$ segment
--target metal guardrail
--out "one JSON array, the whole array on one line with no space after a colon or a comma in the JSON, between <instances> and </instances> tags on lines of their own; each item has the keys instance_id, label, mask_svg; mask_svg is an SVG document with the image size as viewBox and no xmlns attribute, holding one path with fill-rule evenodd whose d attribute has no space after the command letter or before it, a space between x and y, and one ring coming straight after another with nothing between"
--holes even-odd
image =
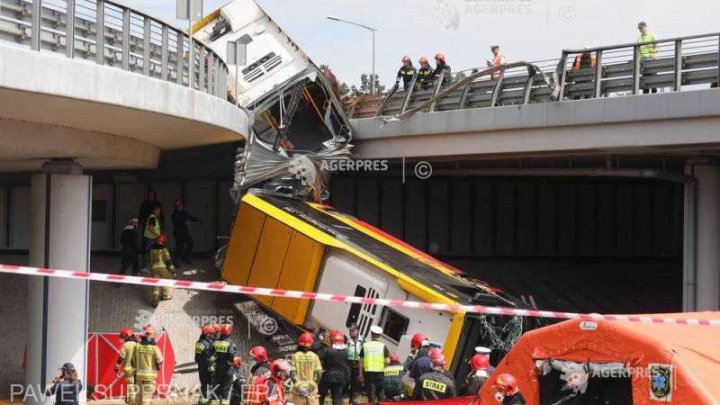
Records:
<instances>
[{"instance_id":1,"label":"metal guardrail","mask_svg":"<svg viewBox=\"0 0 720 405\"><path fill-rule=\"evenodd\" d=\"M210 49L194 40L194 61L193 78L189 77L189 37L184 31L162 21L113 1L101 0L0 0L0 40L27 46L34 50L64 53L67 57L91 61L101 65L115 66L127 71L137 73L186 86L223 98L227 98L227 67L220 57Z\"/></svg>"},{"instance_id":2,"label":"metal guardrail","mask_svg":"<svg viewBox=\"0 0 720 405\"><path fill-rule=\"evenodd\" d=\"M657 45L657 54L652 58L641 58L640 44L634 43L577 50L564 50L560 59L540 61L532 63L548 76L553 76L560 91L558 97L553 97L553 89L525 68L508 69L495 78L484 76L469 83L436 99L427 110L442 111L548 102L552 101L621 96L622 95L671 91L680 91L689 86L702 85L718 86L720 78L720 60L717 55L720 48L720 33L659 40L648 44ZM412 87L407 91L396 91L381 95L364 95L353 102L349 112L350 118L364 118L376 116L395 116L422 105L457 81L457 76L453 82L442 84L441 88L423 89ZM585 53L596 59L593 67L575 67L575 58ZM458 73L466 77L471 70L466 70Z\"/></svg>"}]
</instances>

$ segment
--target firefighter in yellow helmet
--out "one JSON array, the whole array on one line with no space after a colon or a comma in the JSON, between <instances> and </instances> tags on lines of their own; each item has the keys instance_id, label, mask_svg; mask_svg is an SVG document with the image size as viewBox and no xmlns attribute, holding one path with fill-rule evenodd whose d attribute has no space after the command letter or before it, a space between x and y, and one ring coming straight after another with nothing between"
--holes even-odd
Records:
<instances>
[{"instance_id":1,"label":"firefighter in yellow helmet","mask_svg":"<svg viewBox=\"0 0 720 405\"><path fill-rule=\"evenodd\" d=\"M138 390L135 405L150 405L155 391L158 371L163 362L163 356L155 341L155 332L153 327L149 325L145 327L143 336L140 341L136 346L134 354L134 364L136 369L135 380Z\"/></svg>"},{"instance_id":2,"label":"firefighter in yellow helmet","mask_svg":"<svg viewBox=\"0 0 720 405\"><path fill-rule=\"evenodd\" d=\"M152 247L150 254L151 266L151 273L154 278L166 279L170 279L174 278L175 270L169 251L166 247L167 241L167 237L163 234L156 239L155 243ZM171 300L171 291L169 287L153 287L152 298L152 306L157 307L160 300Z\"/></svg>"},{"instance_id":3,"label":"firefighter in yellow helmet","mask_svg":"<svg viewBox=\"0 0 720 405\"><path fill-rule=\"evenodd\" d=\"M134 403L136 395L137 389L135 385L135 370L133 366L133 361L135 349L137 345L138 340L131 328L125 328L122 329L119 335L119 339L123 343L119 357L115 365L115 370L118 376L119 376L121 372L124 373L126 384L127 395L126 396L126 403Z\"/></svg>"}]
</instances>

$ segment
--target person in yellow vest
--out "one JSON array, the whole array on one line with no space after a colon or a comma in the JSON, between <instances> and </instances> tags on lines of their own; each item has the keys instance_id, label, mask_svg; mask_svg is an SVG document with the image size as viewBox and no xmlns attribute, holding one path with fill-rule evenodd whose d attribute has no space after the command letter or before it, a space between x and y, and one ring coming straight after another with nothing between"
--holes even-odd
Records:
<instances>
[{"instance_id":1,"label":"person in yellow vest","mask_svg":"<svg viewBox=\"0 0 720 405\"><path fill-rule=\"evenodd\" d=\"M399 401L405 398L402 379L406 372L406 371L397 354L391 354L389 357L389 365L386 366L384 372L384 393L386 397L393 401Z\"/></svg>"},{"instance_id":2,"label":"person in yellow vest","mask_svg":"<svg viewBox=\"0 0 720 405\"><path fill-rule=\"evenodd\" d=\"M365 384L365 387L368 394L370 404L376 405L384 400L384 391L383 387L385 366L389 363L389 350L379 339L383 332L382 328L375 325L370 328L371 336L371 340L365 343L360 353L361 363L360 381Z\"/></svg>"},{"instance_id":3,"label":"person in yellow vest","mask_svg":"<svg viewBox=\"0 0 720 405\"><path fill-rule=\"evenodd\" d=\"M153 327L148 325L145 328L143 336L140 341L135 347L133 364L135 368L135 380L138 390L138 394L136 397L136 405L150 405L155 391L158 371L163 362L163 356L155 341L155 332Z\"/></svg>"},{"instance_id":4,"label":"person in yellow vest","mask_svg":"<svg viewBox=\"0 0 720 405\"><path fill-rule=\"evenodd\" d=\"M308 332L303 332L298 339L298 351L292 357L290 363L290 377L294 382L289 401L297 405L319 405L319 394L318 385L322 376L322 369L321 362L317 354L311 350L314 342L313 336Z\"/></svg>"},{"instance_id":5,"label":"person in yellow vest","mask_svg":"<svg viewBox=\"0 0 720 405\"><path fill-rule=\"evenodd\" d=\"M119 335L119 339L123 343L119 357L115 365L115 370L118 376L123 372L125 377L126 385L126 404L134 403L136 395L137 389L135 385L135 371L133 365L134 352L138 341L131 328L126 328L122 329Z\"/></svg>"},{"instance_id":6,"label":"person in yellow vest","mask_svg":"<svg viewBox=\"0 0 720 405\"><path fill-rule=\"evenodd\" d=\"M153 246L162 233L162 227L160 219L163 210L158 206L156 206L148 217L144 219L143 225L143 269L148 269L148 263L150 259L150 252Z\"/></svg>"},{"instance_id":7,"label":"person in yellow vest","mask_svg":"<svg viewBox=\"0 0 720 405\"><path fill-rule=\"evenodd\" d=\"M166 247L167 239L162 233L156 240L150 253L151 261L151 273L153 278L168 279L174 279L175 269L169 252ZM152 306L157 307L160 300L171 300L171 291L169 287L153 287L152 296Z\"/></svg>"},{"instance_id":8,"label":"person in yellow vest","mask_svg":"<svg viewBox=\"0 0 720 405\"><path fill-rule=\"evenodd\" d=\"M650 32L645 21L641 21L638 26L639 33L635 41L640 44L639 51L641 63L643 66L648 62L653 60L656 58L658 51L658 45L652 42L656 41L657 39L654 33ZM643 93L646 94L650 92L655 93L657 92L657 88L648 89L648 86L643 86ZM654 75L654 73L642 73L645 77Z\"/></svg>"},{"instance_id":9,"label":"person in yellow vest","mask_svg":"<svg viewBox=\"0 0 720 405\"><path fill-rule=\"evenodd\" d=\"M232 374L230 370L233 366L237 351L237 347L232 338L233 332L233 326L230 324L222 324L220 330L220 337L212 343L215 351L214 391L211 396L210 404L215 405L219 404L224 405L228 405L230 401L229 395L232 383Z\"/></svg>"}]
</instances>

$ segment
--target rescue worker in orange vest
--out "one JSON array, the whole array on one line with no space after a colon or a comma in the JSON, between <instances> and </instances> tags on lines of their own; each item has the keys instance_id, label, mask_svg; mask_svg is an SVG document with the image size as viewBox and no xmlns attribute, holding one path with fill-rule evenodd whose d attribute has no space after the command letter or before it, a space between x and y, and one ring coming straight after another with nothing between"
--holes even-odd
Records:
<instances>
[{"instance_id":1,"label":"rescue worker in orange vest","mask_svg":"<svg viewBox=\"0 0 720 405\"><path fill-rule=\"evenodd\" d=\"M431 88L433 84L434 78L434 70L430 66L427 57L424 56L419 59L419 63L420 67L417 72L418 77L417 80L417 87L424 90Z\"/></svg>"},{"instance_id":2,"label":"rescue worker in orange vest","mask_svg":"<svg viewBox=\"0 0 720 405\"><path fill-rule=\"evenodd\" d=\"M229 393L232 380L232 376L230 368L232 367L237 349L235 344L231 338L233 331L233 325L225 324L221 326L220 338L213 342L216 357L215 368L215 378L214 395L209 404L214 404L229 405Z\"/></svg>"},{"instance_id":3,"label":"rescue worker in orange vest","mask_svg":"<svg viewBox=\"0 0 720 405\"><path fill-rule=\"evenodd\" d=\"M210 401L210 394L213 384L213 376L215 369L215 351L214 347L215 329L210 325L204 325L201 330L201 335L195 346L195 361L198 366L198 370L200 385L200 398L198 402L199 405L206 404Z\"/></svg>"},{"instance_id":4,"label":"rescue worker in orange vest","mask_svg":"<svg viewBox=\"0 0 720 405\"><path fill-rule=\"evenodd\" d=\"M271 378L267 381L268 393L268 405L283 405L287 402L284 387L284 382L288 377L291 370L291 367L285 359L279 359L272 362L270 366L270 370Z\"/></svg>"},{"instance_id":5,"label":"rescue worker in orange vest","mask_svg":"<svg viewBox=\"0 0 720 405\"><path fill-rule=\"evenodd\" d=\"M243 402L243 391L247 381L240 374L240 367L242 363L242 359L236 356L233 360L232 366L229 370L229 379L231 380L229 392L228 396L230 405L241 405Z\"/></svg>"},{"instance_id":6,"label":"rescue worker in orange vest","mask_svg":"<svg viewBox=\"0 0 720 405\"><path fill-rule=\"evenodd\" d=\"M584 48L585 52L576 55L573 65L573 70L577 70L595 67L596 59L594 53L589 52L587 51L588 47L586 45Z\"/></svg>"},{"instance_id":7,"label":"rescue worker in orange vest","mask_svg":"<svg viewBox=\"0 0 720 405\"><path fill-rule=\"evenodd\" d=\"M162 279L174 279L175 269L169 252L166 247L167 241L167 237L162 233L156 240L150 252L151 268L152 277ZM152 306L157 307L160 300L168 300L172 299L170 287L153 287L152 296Z\"/></svg>"},{"instance_id":8,"label":"rescue worker in orange vest","mask_svg":"<svg viewBox=\"0 0 720 405\"><path fill-rule=\"evenodd\" d=\"M451 398L457 396L456 385L455 381L452 375L443 369L447 361L441 350L437 348L433 348L430 352L430 356L433 367L433 371L424 374L420 377L416 386L413 392L413 400L435 400Z\"/></svg>"},{"instance_id":9,"label":"rescue worker in orange vest","mask_svg":"<svg viewBox=\"0 0 720 405\"><path fill-rule=\"evenodd\" d=\"M127 393L125 401L127 404L134 403L136 395L137 389L135 385L135 371L132 363L136 346L137 346L138 340L131 328L126 327L122 329L119 335L119 339L123 343L119 357L115 365L116 374L119 376L120 372L124 373Z\"/></svg>"},{"instance_id":10,"label":"rescue worker in orange vest","mask_svg":"<svg viewBox=\"0 0 720 405\"><path fill-rule=\"evenodd\" d=\"M512 374L504 373L497 377L493 386L496 388L496 392L495 397L496 401L504 405L525 405L526 401L520 391L516 378Z\"/></svg>"},{"instance_id":11,"label":"rescue worker in orange vest","mask_svg":"<svg viewBox=\"0 0 720 405\"><path fill-rule=\"evenodd\" d=\"M250 372L251 376L259 375L263 375L269 371L270 365L268 353L265 347L261 346L254 346L250 351L250 356L253 357L255 364L251 368Z\"/></svg>"},{"instance_id":12,"label":"rescue worker in orange vest","mask_svg":"<svg viewBox=\"0 0 720 405\"><path fill-rule=\"evenodd\" d=\"M491 50L493 57L492 61L486 61L489 68L499 66L505 64L506 61L504 56L500 52L500 45L492 45ZM493 80L496 80L503 76L503 71L498 71L492 74Z\"/></svg>"},{"instance_id":13,"label":"rescue worker in orange vest","mask_svg":"<svg viewBox=\"0 0 720 405\"><path fill-rule=\"evenodd\" d=\"M319 405L318 392L318 386L322 376L322 368L320 360L316 353L311 351L314 340L313 336L308 332L303 332L298 339L298 350L292 357L290 364L290 377L294 383L290 401L297 405Z\"/></svg>"},{"instance_id":14,"label":"rescue worker in orange vest","mask_svg":"<svg viewBox=\"0 0 720 405\"><path fill-rule=\"evenodd\" d=\"M136 397L136 405L150 405L155 391L158 371L163 362L163 356L155 341L155 332L153 327L149 325L145 327L143 336L140 341L136 346L133 358L133 363L136 370L135 379L138 389L138 394Z\"/></svg>"}]
</instances>

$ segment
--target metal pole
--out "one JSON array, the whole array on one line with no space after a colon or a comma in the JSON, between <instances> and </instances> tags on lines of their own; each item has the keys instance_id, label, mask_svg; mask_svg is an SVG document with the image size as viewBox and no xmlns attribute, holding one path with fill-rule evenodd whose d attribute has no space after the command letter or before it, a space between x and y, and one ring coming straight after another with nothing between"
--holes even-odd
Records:
<instances>
[{"instance_id":1,"label":"metal pole","mask_svg":"<svg viewBox=\"0 0 720 405\"><path fill-rule=\"evenodd\" d=\"M682 86L682 40L676 40L675 43L674 66L674 91L680 91Z\"/></svg>"},{"instance_id":2,"label":"metal pole","mask_svg":"<svg viewBox=\"0 0 720 405\"><path fill-rule=\"evenodd\" d=\"M372 81L371 94L375 94L376 93L376 89L375 68L375 30L372 30Z\"/></svg>"},{"instance_id":3,"label":"metal pole","mask_svg":"<svg viewBox=\"0 0 720 405\"><path fill-rule=\"evenodd\" d=\"M191 89L194 88L193 83L193 74L194 68L193 70L194 60L194 50L192 32L192 17L189 11L190 17L188 23L188 36L189 42L188 61L189 65L188 66L188 85ZM190 10L191 4L191 0L188 0L188 10Z\"/></svg>"},{"instance_id":4,"label":"metal pole","mask_svg":"<svg viewBox=\"0 0 720 405\"><path fill-rule=\"evenodd\" d=\"M105 57L104 53L105 47L105 19L104 4L104 0L97 0L96 7L96 59L98 64L103 65L105 62Z\"/></svg>"},{"instance_id":5,"label":"metal pole","mask_svg":"<svg viewBox=\"0 0 720 405\"><path fill-rule=\"evenodd\" d=\"M123 18L122 51L122 70L129 70L130 48L130 42L131 34L130 30L131 18L131 10L126 7L123 11Z\"/></svg>"},{"instance_id":6,"label":"metal pole","mask_svg":"<svg viewBox=\"0 0 720 405\"><path fill-rule=\"evenodd\" d=\"M237 60L237 56L236 54L235 67L235 94L236 106L239 107L239 65Z\"/></svg>"},{"instance_id":7,"label":"metal pole","mask_svg":"<svg viewBox=\"0 0 720 405\"><path fill-rule=\"evenodd\" d=\"M66 56L70 58L74 58L75 46L75 23L76 7L75 0L66 0Z\"/></svg>"},{"instance_id":8,"label":"metal pole","mask_svg":"<svg viewBox=\"0 0 720 405\"><path fill-rule=\"evenodd\" d=\"M632 94L637 95L640 91L641 71L642 67L641 63L640 46L636 44L633 48L633 66L632 89Z\"/></svg>"},{"instance_id":9,"label":"metal pole","mask_svg":"<svg viewBox=\"0 0 720 405\"><path fill-rule=\"evenodd\" d=\"M603 50L599 49L596 53L596 61L595 72L594 77L595 75L594 90L594 98L600 98L602 95L602 66Z\"/></svg>"},{"instance_id":10,"label":"metal pole","mask_svg":"<svg viewBox=\"0 0 720 405\"><path fill-rule=\"evenodd\" d=\"M42 20L41 16L42 12L42 0L34 0L32 4L32 24L31 29L32 31L31 46L33 50L39 51L41 47L42 24Z\"/></svg>"}]
</instances>

